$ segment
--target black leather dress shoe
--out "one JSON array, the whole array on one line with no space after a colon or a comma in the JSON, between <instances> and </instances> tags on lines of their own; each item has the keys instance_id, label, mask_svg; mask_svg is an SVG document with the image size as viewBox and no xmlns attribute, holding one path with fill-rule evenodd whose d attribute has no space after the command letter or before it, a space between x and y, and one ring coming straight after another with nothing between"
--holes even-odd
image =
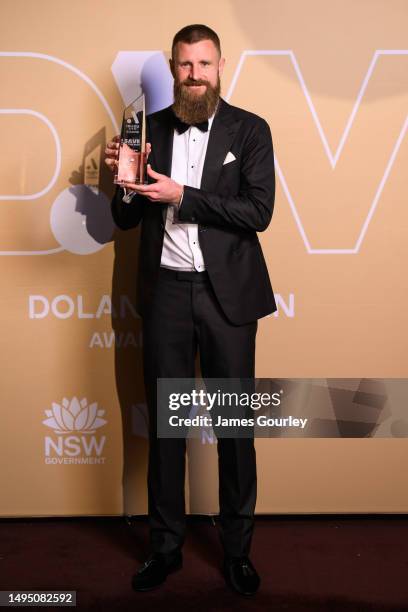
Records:
<instances>
[{"instance_id":1,"label":"black leather dress shoe","mask_svg":"<svg viewBox=\"0 0 408 612\"><path fill-rule=\"evenodd\" d=\"M177 551L174 553L168 554L156 553L152 553L138 571L132 578L132 586L135 591L147 591L155 588L165 582L168 574L182 568L182 555L181 551Z\"/></svg>"},{"instance_id":2,"label":"black leather dress shoe","mask_svg":"<svg viewBox=\"0 0 408 612\"><path fill-rule=\"evenodd\" d=\"M260 584L260 578L251 562L247 556L240 557L225 558L224 562L223 571L226 582L229 586L242 595L254 595L258 589Z\"/></svg>"}]
</instances>

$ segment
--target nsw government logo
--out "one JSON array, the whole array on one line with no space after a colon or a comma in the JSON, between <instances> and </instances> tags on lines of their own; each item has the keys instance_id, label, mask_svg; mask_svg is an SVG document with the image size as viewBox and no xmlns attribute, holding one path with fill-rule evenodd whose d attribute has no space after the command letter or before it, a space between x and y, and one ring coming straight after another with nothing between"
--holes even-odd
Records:
<instances>
[{"instance_id":1,"label":"nsw government logo","mask_svg":"<svg viewBox=\"0 0 408 612\"><path fill-rule=\"evenodd\" d=\"M106 435L98 435L99 429L108 423L103 417L106 410L99 409L97 403L88 404L86 397L80 400L76 396L70 400L64 398L60 404L53 402L52 409L45 409L46 418L42 423L54 431L54 436L45 436L45 464L105 464L105 458L102 454L106 440Z\"/></svg>"}]
</instances>

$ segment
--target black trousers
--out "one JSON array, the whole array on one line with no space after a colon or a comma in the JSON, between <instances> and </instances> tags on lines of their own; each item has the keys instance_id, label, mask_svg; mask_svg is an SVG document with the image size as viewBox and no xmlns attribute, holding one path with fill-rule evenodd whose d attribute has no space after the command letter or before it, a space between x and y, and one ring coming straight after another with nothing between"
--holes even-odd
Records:
<instances>
[{"instance_id":1,"label":"black trousers","mask_svg":"<svg viewBox=\"0 0 408 612\"><path fill-rule=\"evenodd\" d=\"M156 407L157 397L156 384L157 378L195 378L195 354L199 351L202 378L254 378L255 340L258 325L257 321L241 326L232 325L226 318L219 305L206 272L179 272L161 268L155 300L151 312L143 318L143 350L144 376L149 416L148 509L151 547L154 552L168 553L183 545L185 534L185 439L157 438ZM221 542L227 556L248 555L252 537L257 488L256 458L253 438L219 438L217 442L219 477L219 499Z\"/></svg>"}]
</instances>

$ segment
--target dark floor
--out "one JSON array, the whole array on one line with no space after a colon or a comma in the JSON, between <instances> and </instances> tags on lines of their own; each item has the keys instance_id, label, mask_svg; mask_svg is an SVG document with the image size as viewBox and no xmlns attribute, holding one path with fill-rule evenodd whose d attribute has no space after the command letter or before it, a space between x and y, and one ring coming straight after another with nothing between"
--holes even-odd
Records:
<instances>
[{"instance_id":1,"label":"dark floor","mask_svg":"<svg viewBox=\"0 0 408 612\"><path fill-rule=\"evenodd\" d=\"M254 598L244 598L228 589L220 573L221 553L217 525L208 517L190 517L184 552L184 570L169 576L164 586L148 593L134 593L130 586L130 578L148 552L148 536L146 519L140 516L132 519L113 518L0 519L0 590L77 590L77 610L86 611L182 611L188 608L194 612L230 610L276 610L322 612L375 611L390 612L408 610L408 516L360 517L320 517L257 517L252 549L251 558L262 578L261 588Z\"/></svg>"}]
</instances>

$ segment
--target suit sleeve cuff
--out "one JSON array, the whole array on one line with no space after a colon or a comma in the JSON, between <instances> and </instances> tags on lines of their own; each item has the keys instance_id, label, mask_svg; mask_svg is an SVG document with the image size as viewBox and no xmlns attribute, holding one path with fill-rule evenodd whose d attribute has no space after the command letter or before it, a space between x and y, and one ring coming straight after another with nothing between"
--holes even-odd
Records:
<instances>
[{"instance_id":1,"label":"suit sleeve cuff","mask_svg":"<svg viewBox=\"0 0 408 612\"><path fill-rule=\"evenodd\" d=\"M178 216L181 221L197 223L197 220L195 212L195 192L198 192L199 190L189 186L184 186L184 192L182 197L181 202L178 208Z\"/></svg>"}]
</instances>

